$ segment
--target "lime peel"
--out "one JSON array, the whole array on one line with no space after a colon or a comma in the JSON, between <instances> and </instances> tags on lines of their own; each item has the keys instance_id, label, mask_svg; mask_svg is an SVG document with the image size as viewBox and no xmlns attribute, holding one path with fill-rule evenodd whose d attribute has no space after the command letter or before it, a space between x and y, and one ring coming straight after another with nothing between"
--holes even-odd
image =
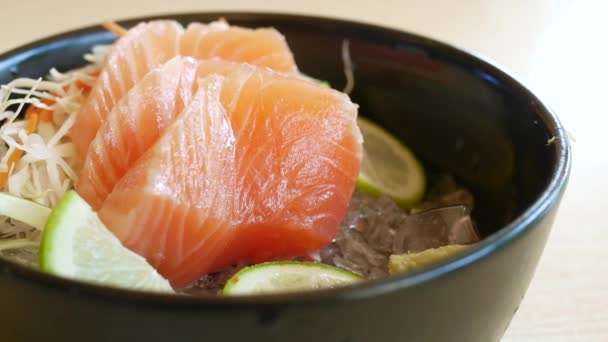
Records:
<instances>
[{"instance_id":1,"label":"lime peel","mask_svg":"<svg viewBox=\"0 0 608 342\"><path fill-rule=\"evenodd\" d=\"M258 264L244 268L238 272L229 280L224 288L224 294L229 295L242 295L268 293L275 293L310 290L343 286L364 280L361 276L347 270L316 262L284 261L277 261Z\"/></svg>"},{"instance_id":2,"label":"lime peel","mask_svg":"<svg viewBox=\"0 0 608 342\"><path fill-rule=\"evenodd\" d=\"M426 179L424 169L422 165L408 147L403 144L383 128L366 119L359 117L358 124L364 138L363 149L363 155L360 174L357 180L357 187L362 190L374 196L387 195L393 198L401 207L408 208L413 206L423 198L426 186Z\"/></svg>"},{"instance_id":3,"label":"lime peel","mask_svg":"<svg viewBox=\"0 0 608 342\"><path fill-rule=\"evenodd\" d=\"M103 224L97 215L87 203L75 191L70 191L64 196L53 210L44 230L40 248L40 268L44 271L69 278L97 283L105 285L163 292L173 292L172 288L167 280L162 277L144 258L124 247L121 243Z\"/></svg>"}]
</instances>

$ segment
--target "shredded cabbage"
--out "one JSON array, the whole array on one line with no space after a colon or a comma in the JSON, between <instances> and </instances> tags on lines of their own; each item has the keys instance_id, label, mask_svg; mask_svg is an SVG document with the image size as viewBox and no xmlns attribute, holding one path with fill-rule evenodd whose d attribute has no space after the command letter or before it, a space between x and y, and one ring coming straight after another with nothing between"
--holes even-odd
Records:
<instances>
[{"instance_id":1,"label":"shredded cabbage","mask_svg":"<svg viewBox=\"0 0 608 342\"><path fill-rule=\"evenodd\" d=\"M9 172L7 184L3 190L22 198L30 200L52 208L58 201L72 186L76 180L74 149L72 143L67 135L85 98L85 94L78 84L92 86L105 57L110 50L110 46L97 46L83 58L91 63L84 67L63 73L52 68L47 80L22 78L16 79L0 88L0 120L4 120L0 129L0 138L4 143L2 147L0 163L0 171ZM27 135L27 121L19 118L26 105L52 111L52 122L40 122L37 132ZM9 170L8 159L16 148L25 152L22 158ZM46 99L47 104L41 100Z\"/></svg>"},{"instance_id":2,"label":"shredded cabbage","mask_svg":"<svg viewBox=\"0 0 608 342\"><path fill-rule=\"evenodd\" d=\"M78 112L86 97L83 86L92 87L104 61L112 45L94 46L91 52L83 57L88 62L86 66L63 73L53 68L45 80L41 79L18 78L0 87L0 172L8 173L7 183L0 190L11 194L52 208L66 192L72 189L77 177L76 164L73 145L68 135L70 129L74 123ZM41 233L38 229L0 214L0 251L33 247L39 242ZM28 105L52 112L52 120L48 122L40 120L35 132L27 134L28 121L22 115ZM25 153L9 170L9 158L17 148Z\"/></svg>"}]
</instances>

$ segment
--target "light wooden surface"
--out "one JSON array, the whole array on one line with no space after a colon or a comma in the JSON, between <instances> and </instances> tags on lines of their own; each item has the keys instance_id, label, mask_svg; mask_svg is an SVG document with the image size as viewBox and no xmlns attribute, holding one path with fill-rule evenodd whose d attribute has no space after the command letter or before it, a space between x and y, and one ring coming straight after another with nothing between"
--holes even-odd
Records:
<instances>
[{"instance_id":1,"label":"light wooden surface","mask_svg":"<svg viewBox=\"0 0 608 342\"><path fill-rule=\"evenodd\" d=\"M608 9L608 2L601 0L502 0L421 1L416 0L336 1L311 0L301 1L279 0L250 1L210 0L102 0L93 2L62 0L43 1L29 0L1 0L0 23L0 50L5 50L46 35L98 22L106 18L119 18L171 12L214 10L262 10L314 14L355 19L404 29L434 37L485 56L509 69L543 98L558 114L565 126L576 138L573 148L574 159L572 177L553 231L536 275L526 296L503 341L603 341L608 341L608 230L604 215L608 215L608 165L606 136L608 120L608 22L605 17Z\"/></svg>"}]
</instances>

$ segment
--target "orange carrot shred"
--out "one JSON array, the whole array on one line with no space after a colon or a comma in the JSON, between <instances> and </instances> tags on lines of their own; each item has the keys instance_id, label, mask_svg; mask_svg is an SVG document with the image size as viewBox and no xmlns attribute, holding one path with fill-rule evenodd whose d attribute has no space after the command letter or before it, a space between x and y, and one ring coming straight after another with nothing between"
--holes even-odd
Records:
<instances>
[{"instance_id":1,"label":"orange carrot shred","mask_svg":"<svg viewBox=\"0 0 608 342\"><path fill-rule=\"evenodd\" d=\"M36 131L38 124L39 119L39 115L38 111L34 111L30 116L28 123L27 132L28 135L31 134Z\"/></svg>"},{"instance_id":2,"label":"orange carrot shred","mask_svg":"<svg viewBox=\"0 0 608 342\"><path fill-rule=\"evenodd\" d=\"M53 112L51 110L39 109L38 111L40 118L40 120L48 122L52 121L53 116ZM40 101L49 106L51 106L56 103L55 102L54 100L44 98Z\"/></svg>"},{"instance_id":3,"label":"orange carrot shred","mask_svg":"<svg viewBox=\"0 0 608 342\"><path fill-rule=\"evenodd\" d=\"M27 134L32 134L37 128L39 117L39 113L37 108L30 106L27 111L26 115L29 115L28 119ZM15 149L8 159L7 164L9 171L11 170L14 165L23 155L24 151L20 149ZM4 188L6 186L8 179L8 172L0 172L0 188Z\"/></svg>"},{"instance_id":4,"label":"orange carrot shred","mask_svg":"<svg viewBox=\"0 0 608 342\"><path fill-rule=\"evenodd\" d=\"M128 30L111 20L107 20L103 22L102 26L107 30L115 34L120 37L126 34Z\"/></svg>"},{"instance_id":5,"label":"orange carrot shred","mask_svg":"<svg viewBox=\"0 0 608 342\"><path fill-rule=\"evenodd\" d=\"M27 132L28 136L36 131L39 121L40 120L48 122L52 121L53 113L51 110L43 109L30 105L25 112L25 117L28 121ZM128 30L112 21L105 21L103 24L104 28L120 36L124 35ZM24 150L15 149L8 159L7 165L10 172L12 168L24 154ZM0 188L4 188L7 184L9 172L4 172L0 172ZM76 86L86 92L90 91L91 87L78 79ZM43 98L39 100L46 105L51 106L56 103L54 100ZM100 71L95 71L90 73L91 76L95 77L99 76ZM64 90L68 90L68 85L64 86Z\"/></svg>"},{"instance_id":6,"label":"orange carrot shred","mask_svg":"<svg viewBox=\"0 0 608 342\"><path fill-rule=\"evenodd\" d=\"M80 89L84 90L85 91L90 91L91 87L80 80L77 80L76 82L76 86Z\"/></svg>"},{"instance_id":7,"label":"orange carrot shred","mask_svg":"<svg viewBox=\"0 0 608 342\"><path fill-rule=\"evenodd\" d=\"M1 172L0 175L0 187L4 188L7 182L8 178L8 173L6 172Z\"/></svg>"},{"instance_id":8,"label":"orange carrot shred","mask_svg":"<svg viewBox=\"0 0 608 342\"><path fill-rule=\"evenodd\" d=\"M30 105L27 109L25 113L25 118L29 120L32 114L37 112L39 109L32 105Z\"/></svg>"},{"instance_id":9,"label":"orange carrot shred","mask_svg":"<svg viewBox=\"0 0 608 342\"><path fill-rule=\"evenodd\" d=\"M24 153L24 151L19 149L16 149L9 157L7 164L9 171L10 171L15 163L21 158ZM1 172L0 175L0 187L3 188L6 186L8 179L8 172Z\"/></svg>"},{"instance_id":10,"label":"orange carrot shred","mask_svg":"<svg viewBox=\"0 0 608 342\"><path fill-rule=\"evenodd\" d=\"M53 115L52 115L53 113L49 110L40 110L39 112L39 116L40 120L47 122L48 122L52 121Z\"/></svg>"},{"instance_id":11,"label":"orange carrot shred","mask_svg":"<svg viewBox=\"0 0 608 342\"><path fill-rule=\"evenodd\" d=\"M49 106L50 106L56 103L55 101L50 99L44 98L42 98L41 101L43 103Z\"/></svg>"},{"instance_id":12,"label":"orange carrot shred","mask_svg":"<svg viewBox=\"0 0 608 342\"><path fill-rule=\"evenodd\" d=\"M25 117L26 119L30 119L31 114L35 112L38 113L39 119L43 121L49 122L52 121L52 111L35 107L31 105L30 105L26 111L25 113ZM42 98L40 101L45 104L50 106L54 104L56 102L50 99Z\"/></svg>"}]
</instances>

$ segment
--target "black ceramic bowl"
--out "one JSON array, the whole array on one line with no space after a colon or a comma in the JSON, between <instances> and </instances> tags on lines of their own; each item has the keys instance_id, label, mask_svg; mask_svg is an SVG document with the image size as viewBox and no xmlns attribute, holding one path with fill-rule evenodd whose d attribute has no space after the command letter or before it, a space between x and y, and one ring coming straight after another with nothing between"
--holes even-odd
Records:
<instances>
[{"instance_id":1,"label":"black ceramic bowl","mask_svg":"<svg viewBox=\"0 0 608 342\"><path fill-rule=\"evenodd\" d=\"M213 20L223 16L233 24L247 26L273 26L285 34L302 71L330 82L338 88L344 83L340 50L342 41L348 38L355 67L356 86L352 98L361 105L360 113L373 119L397 135L417 153L429 171L446 170L454 173L475 192L477 206L474 214L486 238L461 257L413 274L401 275L342 289L284 295L234 298L169 296L111 289L58 278L0 260L0 340L5 341L175 341L179 340L224 341L429 341L486 342L500 339L523 298L543 249L569 174L570 158L567 138L557 118L527 89L511 77L491 64L453 47L430 39L386 28L346 21L289 15L240 13L205 13L168 16L184 22ZM52 66L64 71L82 64L82 56L92 45L111 41L114 37L99 27L89 27L42 40L0 55L0 84L20 76L43 77ZM123 22L131 25L145 18Z\"/></svg>"}]
</instances>

